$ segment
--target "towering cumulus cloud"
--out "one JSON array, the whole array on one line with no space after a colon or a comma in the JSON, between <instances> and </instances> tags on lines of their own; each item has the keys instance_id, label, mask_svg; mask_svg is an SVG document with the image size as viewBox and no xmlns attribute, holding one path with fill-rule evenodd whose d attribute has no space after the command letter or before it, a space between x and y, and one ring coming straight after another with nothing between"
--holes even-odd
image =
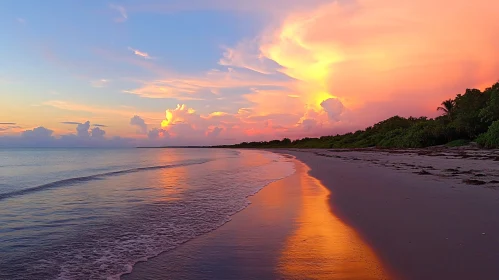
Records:
<instances>
[{"instance_id":1,"label":"towering cumulus cloud","mask_svg":"<svg viewBox=\"0 0 499 280\"><path fill-rule=\"evenodd\" d=\"M143 119L139 116L135 115L130 120L130 125L135 126L138 128L140 133L142 134L146 134L147 132L147 125Z\"/></svg>"},{"instance_id":2,"label":"towering cumulus cloud","mask_svg":"<svg viewBox=\"0 0 499 280\"><path fill-rule=\"evenodd\" d=\"M90 136L89 127L90 129L90 122L88 121L86 122L81 124L77 124L76 131L77 131L77 135L78 137L87 138Z\"/></svg>"},{"instance_id":3,"label":"towering cumulus cloud","mask_svg":"<svg viewBox=\"0 0 499 280\"><path fill-rule=\"evenodd\" d=\"M283 66L286 74L301 81L299 97L307 104L311 104L328 96L337 98L348 108L353 110L360 119L373 116L379 118L408 111L425 114L442 100L467 87L482 87L496 80L499 53L495 51L499 46L499 39L494 35L499 23L495 18L493 10L499 8L497 1L481 0L473 2L458 0L451 3L430 1L359 0L355 1L337 1L323 5L314 10L290 14L278 29L265 36L260 49L263 55Z\"/></svg>"},{"instance_id":4,"label":"towering cumulus cloud","mask_svg":"<svg viewBox=\"0 0 499 280\"><path fill-rule=\"evenodd\" d=\"M335 98L329 98L320 103L321 106L327 114L330 120L337 121L339 120L344 110L344 107L342 103L339 99Z\"/></svg>"}]
</instances>

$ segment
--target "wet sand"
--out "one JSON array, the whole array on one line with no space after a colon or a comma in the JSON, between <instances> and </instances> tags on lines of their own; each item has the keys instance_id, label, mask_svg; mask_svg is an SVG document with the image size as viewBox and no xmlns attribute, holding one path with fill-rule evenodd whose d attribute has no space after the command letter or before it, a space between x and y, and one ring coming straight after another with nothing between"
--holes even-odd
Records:
<instances>
[{"instance_id":1,"label":"wet sand","mask_svg":"<svg viewBox=\"0 0 499 280\"><path fill-rule=\"evenodd\" d=\"M311 168L310 174L321 181L332 193L329 201L334 213L346 223L357 230L360 235L373 249L390 271L394 273L396 279L499 279L499 194L498 187L499 165L496 151L443 151L434 152L430 150L383 151L369 150L360 151L336 150L281 150L277 152L294 155Z\"/></svg>"},{"instance_id":2,"label":"wet sand","mask_svg":"<svg viewBox=\"0 0 499 280\"><path fill-rule=\"evenodd\" d=\"M231 221L218 229L188 242L173 250L136 265L131 274L125 275L121 279L301 279L396 279L389 276L387 270L373 251L352 228L340 220L332 211L329 203L330 193L319 181L308 174L309 168L299 161L294 160L296 171L293 175L270 184L250 199L252 204L242 211L233 216Z\"/></svg>"}]
</instances>

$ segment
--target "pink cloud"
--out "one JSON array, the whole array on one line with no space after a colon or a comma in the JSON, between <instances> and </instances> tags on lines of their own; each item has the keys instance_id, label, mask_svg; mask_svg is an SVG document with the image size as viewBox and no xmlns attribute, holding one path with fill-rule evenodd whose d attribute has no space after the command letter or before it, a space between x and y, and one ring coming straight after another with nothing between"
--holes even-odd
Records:
<instances>
[{"instance_id":1,"label":"pink cloud","mask_svg":"<svg viewBox=\"0 0 499 280\"><path fill-rule=\"evenodd\" d=\"M140 51L140 50L129 47L127 48L131 51L136 55L145 59L152 59L152 57L146 52Z\"/></svg>"},{"instance_id":2,"label":"pink cloud","mask_svg":"<svg viewBox=\"0 0 499 280\"><path fill-rule=\"evenodd\" d=\"M211 9L269 14L268 27L254 38L244 39L232 46L224 47L215 69L191 75L177 73L160 66L146 52L130 48L134 55L123 57L114 53L100 52L109 59L123 61L151 71L155 75L155 79L135 81L139 84L123 91L145 98L169 98L187 104L167 109L163 121L148 122L150 138L177 141L181 139L197 139L201 142L228 139L238 140L314 136L339 133L364 127L396 114L407 116L434 115L436 106L443 100L462 92L468 87L484 87L496 81L499 68L499 22L496 18L499 2L490 0L478 0L474 2L455 0L452 4L430 0L410 1L384 0L330 1L306 1L292 0L264 1L194 0L171 4L160 1L143 1L126 7L128 11L139 12L147 11L164 12ZM61 101L50 101L45 105L81 111L131 116L129 111L118 109L88 108ZM206 107L194 108L202 100L211 106L218 106L226 97L223 92L237 91L243 101L239 103L233 102L231 110L216 109L208 113ZM147 112L136 112L141 116Z\"/></svg>"},{"instance_id":3,"label":"pink cloud","mask_svg":"<svg viewBox=\"0 0 499 280\"><path fill-rule=\"evenodd\" d=\"M415 94L419 96L416 102L422 105L430 103L433 107L442 100L456 94L456 88L462 91L467 87L479 87L491 83L497 79L499 39L494 35L499 25L493 11L499 7L499 3L488 0L475 1L472 8L468 1L455 1L451 4L427 0L410 2L390 0L377 1L371 0L361 0L347 4L336 2L319 7L315 11L291 14L261 47L263 53L284 67L287 74L307 84L313 99L314 91L319 93L324 91L341 100L348 108L355 110L363 107L365 103L382 101L389 103L401 96L410 97ZM398 106L413 107L414 103L399 103Z\"/></svg>"}]
</instances>

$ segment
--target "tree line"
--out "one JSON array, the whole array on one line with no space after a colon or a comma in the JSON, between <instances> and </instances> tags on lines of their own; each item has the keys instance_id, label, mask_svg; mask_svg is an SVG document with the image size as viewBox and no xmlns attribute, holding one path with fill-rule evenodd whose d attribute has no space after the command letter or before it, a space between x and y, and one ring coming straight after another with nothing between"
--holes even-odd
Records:
<instances>
[{"instance_id":1,"label":"tree line","mask_svg":"<svg viewBox=\"0 0 499 280\"><path fill-rule=\"evenodd\" d=\"M464 94L459 94L453 99L443 101L437 110L442 112L441 116L434 118L421 117L417 118L411 117L407 118L396 116L387 119L365 129L340 135L323 136L319 138L306 138L294 140L287 139L256 142L245 142L235 145L221 146L221 147L244 148L365 148L369 147L386 148L420 148L438 145L458 146L465 145L472 141L485 148L499 148L499 82L483 91L476 89L467 89Z\"/></svg>"}]
</instances>

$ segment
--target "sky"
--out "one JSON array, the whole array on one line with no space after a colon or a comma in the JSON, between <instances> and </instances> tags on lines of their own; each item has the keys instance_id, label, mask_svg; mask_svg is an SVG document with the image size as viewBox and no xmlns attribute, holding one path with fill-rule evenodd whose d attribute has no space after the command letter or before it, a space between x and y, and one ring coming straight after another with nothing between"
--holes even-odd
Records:
<instances>
[{"instance_id":1,"label":"sky","mask_svg":"<svg viewBox=\"0 0 499 280\"><path fill-rule=\"evenodd\" d=\"M471 88L483 89L499 80L499 21L497 17L499 1L491 0L336 0L124 0L120 1L90 0L61 0L43 1L13 0L0 2L0 106L0 146L114 146L209 145L339 134L364 128L392 116L437 116L436 108L442 101Z\"/></svg>"}]
</instances>

